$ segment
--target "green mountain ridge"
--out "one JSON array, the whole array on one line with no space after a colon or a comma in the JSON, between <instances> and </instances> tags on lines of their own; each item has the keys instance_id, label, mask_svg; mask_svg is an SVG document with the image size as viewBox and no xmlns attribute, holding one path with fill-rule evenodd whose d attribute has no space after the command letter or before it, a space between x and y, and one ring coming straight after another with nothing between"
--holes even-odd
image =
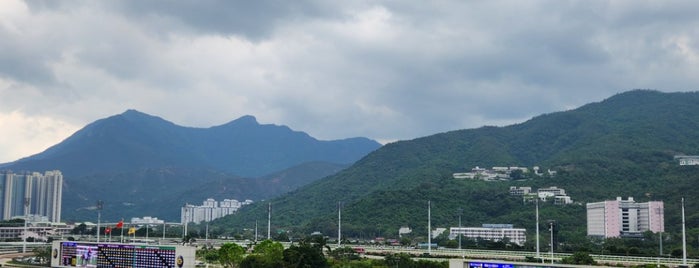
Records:
<instances>
[{"instance_id":1,"label":"green mountain ridge","mask_svg":"<svg viewBox=\"0 0 699 268\"><path fill-rule=\"evenodd\" d=\"M432 227L456 226L457 209L464 208L464 226L479 226L484 223L511 223L530 230L535 229L533 205L523 203L521 198L509 196L509 186L530 186L535 189L552 186L564 188L577 204L566 206L542 205L542 217L557 220L565 230L561 235L570 239L585 235L585 203L630 196L641 202L649 200L662 200L666 202L666 228L670 232L679 230L679 201L682 196L699 196L694 184L699 177L695 167L678 165L672 156L680 154L697 154L699 150L699 112L699 93L664 93L647 90L635 90L615 95L601 102L588 104L576 109L537 116L523 123L502 127L487 127L453 131L385 145L337 174L310 184L271 201L273 209L273 227L302 234L318 231L328 234L337 233L337 204L343 202L343 232L350 237L395 236L399 227L407 226L426 234L427 201L432 200ZM475 166L485 167L502 166L537 166L558 171L555 177L533 177L519 181L493 182L452 179L452 173L468 171ZM220 228L234 231L253 226L255 220L267 219L267 204L257 204L216 222ZM699 202L688 201L687 211L699 211ZM699 225L699 213L691 213L687 222Z\"/></svg>"}]
</instances>

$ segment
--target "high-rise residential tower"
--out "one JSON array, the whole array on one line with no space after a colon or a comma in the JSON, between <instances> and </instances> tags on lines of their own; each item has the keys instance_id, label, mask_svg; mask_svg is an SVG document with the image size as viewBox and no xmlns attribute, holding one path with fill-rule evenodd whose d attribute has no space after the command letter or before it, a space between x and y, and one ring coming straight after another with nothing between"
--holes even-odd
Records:
<instances>
[{"instance_id":1,"label":"high-rise residential tower","mask_svg":"<svg viewBox=\"0 0 699 268\"><path fill-rule=\"evenodd\" d=\"M51 222L61 222L62 189L63 178L60 171L48 171L43 174L36 172L13 173L12 171L0 171L0 220L6 220L17 217L31 216L35 218L41 218Z\"/></svg>"}]
</instances>

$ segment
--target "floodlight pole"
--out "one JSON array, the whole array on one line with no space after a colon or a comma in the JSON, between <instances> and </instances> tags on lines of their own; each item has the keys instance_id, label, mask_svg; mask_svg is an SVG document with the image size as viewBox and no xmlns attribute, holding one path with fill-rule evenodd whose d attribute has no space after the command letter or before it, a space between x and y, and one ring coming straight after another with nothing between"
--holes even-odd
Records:
<instances>
[{"instance_id":1,"label":"floodlight pole","mask_svg":"<svg viewBox=\"0 0 699 268\"><path fill-rule=\"evenodd\" d=\"M683 266L686 267L687 265L687 259L686 240L685 221L685 215L684 200L684 196L681 200L682 208L682 236L683 256Z\"/></svg>"},{"instance_id":2,"label":"floodlight pole","mask_svg":"<svg viewBox=\"0 0 699 268\"><path fill-rule=\"evenodd\" d=\"M536 258L538 259L542 258L541 257L539 249L539 198L537 195L536 200Z\"/></svg>"},{"instance_id":3,"label":"floodlight pole","mask_svg":"<svg viewBox=\"0 0 699 268\"><path fill-rule=\"evenodd\" d=\"M431 254L431 201L428 200L428 254L432 255Z\"/></svg>"},{"instance_id":4,"label":"floodlight pole","mask_svg":"<svg viewBox=\"0 0 699 268\"><path fill-rule=\"evenodd\" d=\"M338 203L338 243L337 247L340 248L341 244L341 212L342 204L340 200Z\"/></svg>"},{"instance_id":5,"label":"floodlight pole","mask_svg":"<svg viewBox=\"0 0 699 268\"><path fill-rule=\"evenodd\" d=\"M552 221L550 221L550 248L551 246L550 250L551 264L555 263L554 262L553 255L554 248L553 233L553 228L554 222Z\"/></svg>"},{"instance_id":6,"label":"floodlight pole","mask_svg":"<svg viewBox=\"0 0 699 268\"><path fill-rule=\"evenodd\" d=\"M464 253L462 249L462 235L461 233L462 229L461 219L463 211L462 207L461 209L460 207L458 211L459 219L458 223L459 229L458 235L459 237L459 250L461 253L462 260L464 257Z\"/></svg>"},{"instance_id":7,"label":"floodlight pole","mask_svg":"<svg viewBox=\"0 0 699 268\"><path fill-rule=\"evenodd\" d=\"M97 225L97 229L96 233L97 237L97 243L100 243L100 231L101 215L101 211L103 207L103 202L102 200L98 200L96 206L98 216Z\"/></svg>"},{"instance_id":8,"label":"floodlight pole","mask_svg":"<svg viewBox=\"0 0 699 268\"><path fill-rule=\"evenodd\" d=\"M28 235L27 225L28 217L28 208L30 204L30 197L25 197L24 202L24 224L23 245L22 252L25 253L26 253L26 246Z\"/></svg>"}]
</instances>

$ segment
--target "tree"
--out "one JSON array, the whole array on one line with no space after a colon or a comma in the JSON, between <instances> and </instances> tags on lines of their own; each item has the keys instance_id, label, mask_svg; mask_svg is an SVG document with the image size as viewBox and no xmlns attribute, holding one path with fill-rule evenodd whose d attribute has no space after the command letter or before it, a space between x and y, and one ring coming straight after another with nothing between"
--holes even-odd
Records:
<instances>
[{"instance_id":1,"label":"tree","mask_svg":"<svg viewBox=\"0 0 699 268\"><path fill-rule=\"evenodd\" d=\"M317 267L322 268L328 266L327 262L323 254L322 249L324 247L317 245L313 245L307 242L303 241L297 246L293 245L287 249L283 251L283 256L285 267Z\"/></svg>"},{"instance_id":2,"label":"tree","mask_svg":"<svg viewBox=\"0 0 699 268\"><path fill-rule=\"evenodd\" d=\"M343 248L338 248L332 251L330 254L334 259L345 262L360 259L360 257L358 253L353 248L349 247L341 247Z\"/></svg>"},{"instance_id":3,"label":"tree","mask_svg":"<svg viewBox=\"0 0 699 268\"><path fill-rule=\"evenodd\" d=\"M385 262L388 267L401 267L399 268L408 267L413 267L414 265L410 255L406 253L399 253L395 254L389 254L384 257Z\"/></svg>"},{"instance_id":4,"label":"tree","mask_svg":"<svg viewBox=\"0 0 699 268\"><path fill-rule=\"evenodd\" d=\"M197 254L198 259L200 257L204 259L205 261L209 263L213 263L218 262L219 258L219 251L214 249L211 247L204 246L201 250L197 250L196 254Z\"/></svg>"},{"instance_id":5,"label":"tree","mask_svg":"<svg viewBox=\"0 0 699 268\"><path fill-rule=\"evenodd\" d=\"M32 250L32 251L37 259L38 259L40 263L45 264L49 264L51 255L51 247L37 247Z\"/></svg>"},{"instance_id":6,"label":"tree","mask_svg":"<svg viewBox=\"0 0 699 268\"><path fill-rule=\"evenodd\" d=\"M241 262L243 258L245 253L245 249L241 246L237 244L233 243L224 243L219 249L219 262L225 267L237 267Z\"/></svg>"},{"instance_id":7,"label":"tree","mask_svg":"<svg viewBox=\"0 0 699 268\"><path fill-rule=\"evenodd\" d=\"M86 224L82 223L81 224L75 227L71 232L71 234L83 234L87 232L87 228Z\"/></svg>"},{"instance_id":8,"label":"tree","mask_svg":"<svg viewBox=\"0 0 699 268\"><path fill-rule=\"evenodd\" d=\"M283 256L284 248L281 243L270 240L265 240L260 243L253 248L253 253L245 258L244 263L252 266L248 267L278 267L282 266L283 262ZM240 267L246 267L242 263Z\"/></svg>"},{"instance_id":9,"label":"tree","mask_svg":"<svg viewBox=\"0 0 699 268\"><path fill-rule=\"evenodd\" d=\"M569 264L588 265L592 265L596 264L596 261L586 252L575 252L572 256L563 258L562 261L565 264Z\"/></svg>"}]
</instances>

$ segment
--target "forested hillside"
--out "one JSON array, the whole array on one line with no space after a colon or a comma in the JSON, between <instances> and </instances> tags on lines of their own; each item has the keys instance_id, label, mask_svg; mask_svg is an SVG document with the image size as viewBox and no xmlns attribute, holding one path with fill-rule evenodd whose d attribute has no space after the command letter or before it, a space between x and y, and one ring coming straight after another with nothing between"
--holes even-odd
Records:
<instances>
[{"instance_id":1,"label":"forested hillside","mask_svg":"<svg viewBox=\"0 0 699 268\"><path fill-rule=\"evenodd\" d=\"M679 210L681 197L687 197L688 224L694 233L699 231L699 213L699 202L691 199L699 194L694 184L699 178L699 166L679 166L672 156L680 154L699 154L699 93L663 93L645 90L636 90L616 95L598 103L589 104L573 110L542 115L523 123L504 127L485 127L447 132L412 140L391 143L370 154L348 169L271 201L273 209L273 228L303 234L315 231L331 234L337 230L337 202L343 202L343 231L345 235L358 237L395 236L399 227L408 226L419 232L426 233L427 201L432 200L432 227L456 226L458 208L464 208L463 225L479 226L483 223L509 223L531 230L535 227L534 206L508 194L509 186L530 186L534 188L557 186L565 189L576 203L568 206L542 205L541 218L558 221L561 239L575 240L585 236L585 203L631 196L638 201L661 200L665 202L667 232L676 234L680 229ZM525 180L492 182L452 179L452 173L467 171L474 167L513 166L535 167L558 171L554 177L528 175ZM267 203L251 207L215 223L220 231L231 232L254 226L255 220L267 219Z\"/></svg>"}]
</instances>

